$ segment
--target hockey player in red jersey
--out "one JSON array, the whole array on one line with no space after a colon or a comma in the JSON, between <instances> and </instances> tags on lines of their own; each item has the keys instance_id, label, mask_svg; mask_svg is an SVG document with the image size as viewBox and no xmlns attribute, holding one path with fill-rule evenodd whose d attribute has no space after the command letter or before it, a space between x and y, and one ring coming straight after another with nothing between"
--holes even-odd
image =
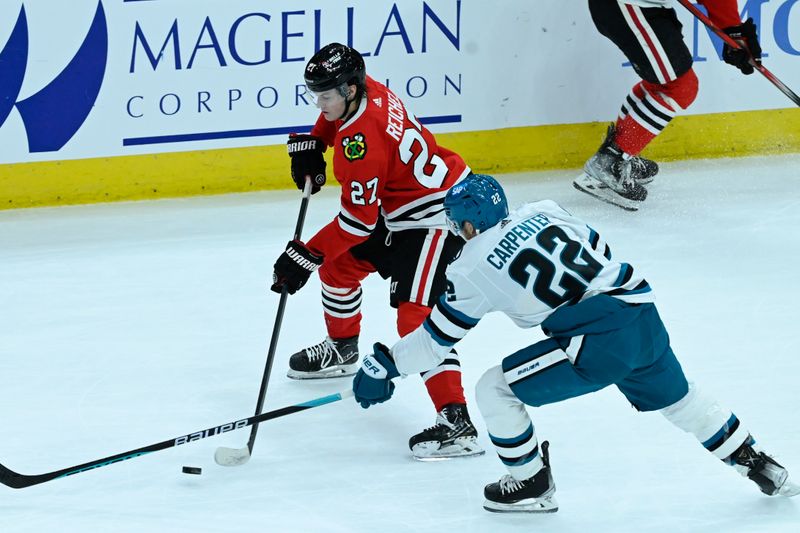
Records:
<instances>
[{"instance_id":1,"label":"hockey player in red jersey","mask_svg":"<svg viewBox=\"0 0 800 533\"><path fill-rule=\"evenodd\" d=\"M447 190L471 172L459 155L436 144L436 140L390 89L366 75L363 58L355 49L334 42L322 48L308 61L304 76L309 95L322 111L310 135L291 135L288 144L293 179L301 190L307 177L324 177L326 164L322 154L326 147L333 147L333 172L341 187L341 208L336 218L305 243L291 240L275 265L273 290L279 292L285 287L290 294L300 289L315 270L319 269L323 306L328 335L324 341L291 355L288 376L297 379L340 377L356 373L360 327L361 280L373 272L390 279L390 304L397 309L397 331L401 337L414 330L427 317L433 304L446 289L445 268L460 250L464 242L448 233L442 203ZM482 454L467 411L457 354L454 350L438 367L421 374L437 412L436 425L412 437L409 444L414 456L421 459Z\"/></svg>"},{"instance_id":2,"label":"hockey player in red jersey","mask_svg":"<svg viewBox=\"0 0 800 533\"><path fill-rule=\"evenodd\" d=\"M680 24L669 0L589 0L590 11L596 28L623 52L641 79L624 100L616 122L609 127L606 138L597 153L586 162L583 174L574 181L574 187L604 201L635 211L647 196L645 185L651 182L658 171L657 163L639 156L640 152L665 128L674 117L688 108L698 94L698 80L692 68L692 55L684 42ZM710 19L735 40L746 47L749 52L724 45L723 60L747 74L754 72L749 59L760 62L761 52L753 19L741 22L736 0L699 0L707 9Z\"/></svg>"}]
</instances>

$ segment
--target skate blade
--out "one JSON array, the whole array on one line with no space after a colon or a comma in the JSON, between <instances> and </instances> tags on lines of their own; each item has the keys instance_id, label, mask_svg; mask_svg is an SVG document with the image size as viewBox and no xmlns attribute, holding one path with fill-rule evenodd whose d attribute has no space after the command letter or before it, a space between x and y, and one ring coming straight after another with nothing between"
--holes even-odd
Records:
<instances>
[{"instance_id":1,"label":"skate blade","mask_svg":"<svg viewBox=\"0 0 800 533\"><path fill-rule=\"evenodd\" d=\"M443 448L430 446L426 446L427 443L420 443L416 445L412 451L412 457L416 460L423 462L443 461L453 459L478 457L485 454L485 450L473 442L459 444L455 443Z\"/></svg>"},{"instance_id":2,"label":"skate blade","mask_svg":"<svg viewBox=\"0 0 800 533\"><path fill-rule=\"evenodd\" d=\"M787 479L778 491L778 495L788 497L792 497L797 496L800 492L800 485L795 484L788 480Z\"/></svg>"},{"instance_id":3,"label":"skate blade","mask_svg":"<svg viewBox=\"0 0 800 533\"><path fill-rule=\"evenodd\" d=\"M512 504L505 504L489 500L485 500L483 506L488 512L503 513L554 513L558 511L558 502L552 497L547 498L522 500Z\"/></svg>"},{"instance_id":4,"label":"skate blade","mask_svg":"<svg viewBox=\"0 0 800 533\"><path fill-rule=\"evenodd\" d=\"M639 178L634 180L637 184L642 185L647 185L653 182L655 178L653 177L648 177L646 178ZM597 181L596 186L601 189L605 189L609 187L605 184L601 182Z\"/></svg>"},{"instance_id":5,"label":"skate blade","mask_svg":"<svg viewBox=\"0 0 800 533\"><path fill-rule=\"evenodd\" d=\"M287 377L297 380L326 379L347 377L355 375L358 369L357 363L352 365L338 366L338 367L327 369L323 372L307 372L297 371L290 369L287 372Z\"/></svg>"},{"instance_id":6,"label":"skate blade","mask_svg":"<svg viewBox=\"0 0 800 533\"><path fill-rule=\"evenodd\" d=\"M592 178L584 173L573 181L574 188L609 204L614 205L628 211L637 211L642 202L624 198L620 196L601 182Z\"/></svg>"}]
</instances>

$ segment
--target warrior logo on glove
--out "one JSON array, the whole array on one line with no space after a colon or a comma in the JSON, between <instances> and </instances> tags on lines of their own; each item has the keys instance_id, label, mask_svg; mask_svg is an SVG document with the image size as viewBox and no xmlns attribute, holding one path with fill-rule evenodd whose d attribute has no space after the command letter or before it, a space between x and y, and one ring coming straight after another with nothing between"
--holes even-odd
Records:
<instances>
[{"instance_id":1,"label":"warrior logo on glove","mask_svg":"<svg viewBox=\"0 0 800 533\"><path fill-rule=\"evenodd\" d=\"M326 147L323 141L318 137L311 135L290 134L287 144L287 150L291 160L291 175L298 189L303 190L305 186L306 176L312 180L312 194L317 193L326 181L326 163L323 156Z\"/></svg>"},{"instance_id":2,"label":"warrior logo on glove","mask_svg":"<svg viewBox=\"0 0 800 533\"><path fill-rule=\"evenodd\" d=\"M293 294L305 285L312 273L317 270L323 262L323 257L312 252L299 240L288 241L285 251L279 257L274 266L272 291L279 293L285 288L289 294Z\"/></svg>"},{"instance_id":3,"label":"warrior logo on glove","mask_svg":"<svg viewBox=\"0 0 800 533\"><path fill-rule=\"evenodd\" d=\"M319 140L315 138L304 140L297 142L288 144L288 152L290 155L296 152L308 151L313 150L318 150Z\"/></svg>"}]
</instances>

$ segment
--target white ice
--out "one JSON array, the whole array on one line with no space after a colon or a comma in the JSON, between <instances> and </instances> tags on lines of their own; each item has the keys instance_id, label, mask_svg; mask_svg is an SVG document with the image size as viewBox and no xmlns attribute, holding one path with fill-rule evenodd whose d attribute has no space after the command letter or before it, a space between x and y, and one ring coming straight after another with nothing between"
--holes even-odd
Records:
<instances>
[{"instance_id":1,"label":"white ice","mask_svg":"<svg viewBox=\"0 0 800 533\"><path fill-rule=\"evenodd\" d=\"M253 458L244 466L222 469L211 460L217 446L244 447L249 428L17 491L0 485L0 532L152 532L156 531L259 532L487 532L524 531L573 532L800 531L800 499L768 498L659 415L637 413L614 388L531 411L540 438L549 439L560 510L554 515L497 515L482 510L482 487L503 475L474 402L471 411L488 454L478 459L433 463L413 462L407 447L407 437L434 423L434 412L418 377L400 381L392 401L364 411L350 399L265 423L260 427ZM252 415L279 298L268 290L273 262L293 232L300 196L297 190L175 200L0 212L0 462L19 473L36 474L67 467ZM762 445L800 479L799 378L800 224L799 155L665 164L642 211L630 214L573 190L571 171L501 176L513 204L550 197L592 224L610 243L615 255L642 270L658 295L658 305L686 374L736 413ZM285 377L289 354L325 336L317 278L289 300L264 408L274 409L349 388L350 379L298 383ZM489 316L459 345L469 401L480 374L507 354L540 338L538 330L519 330L501 316ZM388 284L376 276L366 280L361 350L396 339L394 311L388 305ZM338 190L331 186L312 198L304 235L309 236L337 213ZM182 464L203 467L202 476L181 474Z\"/></svg>"}]
</instances>

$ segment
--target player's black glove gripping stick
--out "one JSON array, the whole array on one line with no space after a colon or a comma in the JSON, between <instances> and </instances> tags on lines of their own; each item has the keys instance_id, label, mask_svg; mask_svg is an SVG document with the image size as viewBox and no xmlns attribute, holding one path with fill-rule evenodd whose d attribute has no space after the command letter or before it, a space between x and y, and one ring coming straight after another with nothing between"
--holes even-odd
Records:
<instances>
[{"instance_id":1,"label":"player's black glove gripping stick","mask_svg":"<svg viewBox=\"0 0 800 533\"><path fill-rule=\"evenodd\" d=\"M269 420L335 402L353 395L352 389L344 391L305 402L281 408L243 419L230 422L199 431L194 432L171 439L114 455L66 468L42 474L28 475L17 473L0 464L0 483L15 489L25 488L47 482L56 479L78 474L98 468L145 455L158 451L250 426Z\"/></svg>"},{"instance_id":2,"label":"player's black glove gripping stick","mask_svg":"<svg viewBox=\"0 0 800 533\"><path fill-rule=\"evenodd\" d=\"M678 0L681 4L705 25L715 33L728 45L736 49L743 49L744 47L718 27L689 0ZM769 70L762 65L760 61L756 61L751 57L749 61L752 67L757 70L797 105L800 106L800 97L789 88Z\"/></svg>"}]
</instances>

